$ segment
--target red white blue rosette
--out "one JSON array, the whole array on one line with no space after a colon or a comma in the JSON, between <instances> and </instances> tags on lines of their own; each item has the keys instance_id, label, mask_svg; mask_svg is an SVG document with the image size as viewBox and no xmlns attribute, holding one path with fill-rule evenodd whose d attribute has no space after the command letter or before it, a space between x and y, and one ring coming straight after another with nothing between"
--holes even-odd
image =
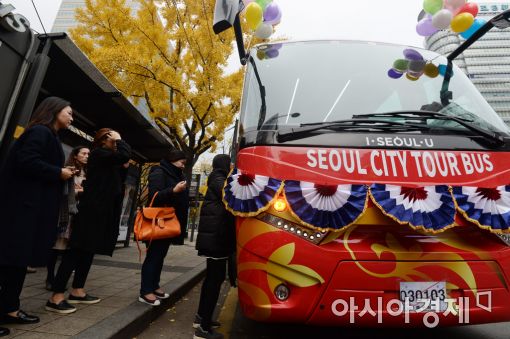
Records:
<instances>
[{"instance_id":1,"label":"red white blue rosette","mask_svg":"<svg viewBox=\"0 0 510 339\"><path fill-rule=\"evenodd\" d=\"M463 187L453 187L453 194L459 208L465 217L479 226L484 228L488 228L492 231L499 233L508 232L510 227L510 185L491 188Z\"/></svg>"},{"instance_id":2,"label":"red white blue rosette","mask_svg":"<svg viewBox=\"0 0 510 339\"><path fill-rule=\"evenodd\" d=\"M442 231L454 224L455 212L455 204L448 186L444 185L419 187L413 188L393 185L373 184L370 188L371 195L375 204L388 216L400 223L409 225L412 227L434 232L438 231Z\"/></svg>"},{"instance_id":3,"label":"red white blue rosette","mask_svg":"<svg viewBox=\"0 0 510 339\"><path fill-rule=\"evenodd\" d=\"M366 207L367 197L367 189L365 185L322 185L301 181L286 180L284 188L285 195L291 209L295 216L305 223L314 227L323 228L340 229L351 224L362 215Z\"/></svg>"},{"instance_id":4,"label":"red white blue rosette","mask_svg":"<svg viewBox=\"0 0 510 339\"><path fill-rule=\"evenodd\" d=\"M267 209L271 203L278 195L282 184L281 180L274 179L266 176L252 174L234 169L231 173L226 182L223 193L223 201L227 209L234 215L246 217L254 216Z\"/></svg>"}]
</instances>

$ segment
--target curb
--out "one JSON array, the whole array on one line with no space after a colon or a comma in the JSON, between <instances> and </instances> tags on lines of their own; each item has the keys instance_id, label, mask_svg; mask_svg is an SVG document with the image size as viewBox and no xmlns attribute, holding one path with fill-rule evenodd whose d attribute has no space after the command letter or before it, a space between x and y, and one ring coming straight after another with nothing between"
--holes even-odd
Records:
<instances>
[{"instance_id":1,"label":"curb","mask_svg":"<svg viewBox=\"0 0 510 339\"><path fill-rule=\"evenodd\" d=\"M74 338L81 339L104 338L119 339L132 338L148 327L151 322L157 318L183 296L205 276L206 263L203 263L174 279L162 287L170 295L169 299L161 300L161 305L156 307L149 306L136 301L106 318L100 322L78 334Z\"/></svg>"}]
</instances>

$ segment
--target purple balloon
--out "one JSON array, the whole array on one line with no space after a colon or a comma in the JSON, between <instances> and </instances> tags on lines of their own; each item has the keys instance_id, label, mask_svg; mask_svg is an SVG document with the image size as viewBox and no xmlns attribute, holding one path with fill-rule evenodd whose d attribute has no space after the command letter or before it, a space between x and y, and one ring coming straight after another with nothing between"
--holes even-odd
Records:
<instances>
[{"instance_id":1,"label":"purple balloon","mask_svg":"<svg viewBox=\"0 0 510 339\"><path fill-rule=\"evenodd\" d=\"M411 60L423 60L423 56L417 51L413 49L406 49L403 51L403 55L404 55L406 59Z\"/></svg>"},{"instance_id":2,"label":"purple balloon","mask_svg":"<svg viewBox=\"0 0 510 339\"><path fill-rule=\"evenodd\" d=\"M273 43L275 44L271 44L270 47L272 49L280 50L279 49L284 45L281 43Z\"/></svg>"},{"instance_id":3,"label":"purple balloon","mask_svg":"<svg viewBox=\"0 0 510 339\"><path fill-rule=\"evenodd\" d=\"M274 58L278 57L279 53L278 49L270 49L266 50L266 56L269 58Z\"/></svg>"},{"instance_id":4,"label":"purple balloon","mask_svg":"<svg viewBox=\"0 0 510 339\"><path fill-rule=\"evenodd\" d=\"M432 20L430 16L427 16L421 20L417 23L416 28L417 33L421 36L429 36L437 32L438 30L437 28L432 25Z\"/></svg>"},{"instance_id":5,"label":"purple balloon","mask_svg":"<svg viewBox=\"0 0 510 339\"><path fill-rule=\"evenodd\" d=\"M400 72L392 68L392 69L389 70L388 73L387 73L390 78L397 79L401 77L402 77L403 73Z\"/></svg>"},{"instance_id":6,"label":"purple balloon","mask_svg":"<svg viewBox=\"0 0 510 339\"><path fill-rule=\"evenodd\" d=\"M278 6L278 5L273 2L271 2L266 8L263 14L264 20L265 21L271 21L278 17L280 10Z\"/></svg>"},{"instance_id":7,"label":"purple balloon","mask_svg":"<svg viewBox=\"0 0 510 339\"><path fill-rule=\"evenodd\" d=\"M273 2L271 2L266 8L263 15L264 21L265 23L273 25L279 24L281 20L282 13L278 5Z\"/></svg>"}]
</instances>

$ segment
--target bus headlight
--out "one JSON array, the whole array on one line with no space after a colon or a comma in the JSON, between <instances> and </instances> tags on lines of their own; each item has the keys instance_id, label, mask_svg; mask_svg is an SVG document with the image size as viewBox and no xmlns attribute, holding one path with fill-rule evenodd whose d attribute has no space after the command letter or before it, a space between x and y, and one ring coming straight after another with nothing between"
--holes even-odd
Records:
<instances>
[{"instance_id":1,"label":"bus headlight","mask_svg":"<svg viewBox=\"0 0 510 339\"><path fill-rule=\"evenodd\" d=\"M279 212L283 212L286 208L287 207L287 203L286 203L285 199L281 198L277 198L273 204L274 209Z\"/></svg>"},{"instance_id":2,"label":"bus headlight","mask_svg":"<svg viewBox=\"0 0 510 339\"><path fill-rule=\"evenodd\" d=\"M287 300L290 294L290 290L289 289L286 285L282 284L280 284L275 288L274 293L276 297L279 301L283 301Z\"/></svg>"}]
</instances>

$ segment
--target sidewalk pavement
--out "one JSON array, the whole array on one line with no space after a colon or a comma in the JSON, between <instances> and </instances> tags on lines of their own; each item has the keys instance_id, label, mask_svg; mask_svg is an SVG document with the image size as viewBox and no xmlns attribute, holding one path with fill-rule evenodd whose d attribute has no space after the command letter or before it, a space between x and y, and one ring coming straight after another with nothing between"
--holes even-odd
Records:
<instances>
[{"instance_id":1,"label":"sidewalk pavement","mask_svg":"<svg viewBox=\"0 0 510 339\"><path fill-rule=\"evenodd\" d=\"M137 301L139 293L141 264L136 243L132 243L128 248L120 247L114 251L113 257L96 255L85 287L87 292L102 299L100 303L92 305L75 305L79 309L74 313L67 315L61 315L46 311L44 307L51 293L45 290L46 268L38 268L36 273L28 274L25 283L21 297L21 308L28 313L37 315L41 319L40 323L29 325L2 325L11 329L11 335L3 338L27 339L32 338L57 339L66 338L131 338L143 330L155 319L164 312L184 294L202 279L205 272L205 258L199 257L194 247L196 243L191 243L186 240L183 246L171 246L165 261L161 277L161 287L172 296L163 302L160 307L153 307L141 303Z\"/></svg>"}]
</instances>

